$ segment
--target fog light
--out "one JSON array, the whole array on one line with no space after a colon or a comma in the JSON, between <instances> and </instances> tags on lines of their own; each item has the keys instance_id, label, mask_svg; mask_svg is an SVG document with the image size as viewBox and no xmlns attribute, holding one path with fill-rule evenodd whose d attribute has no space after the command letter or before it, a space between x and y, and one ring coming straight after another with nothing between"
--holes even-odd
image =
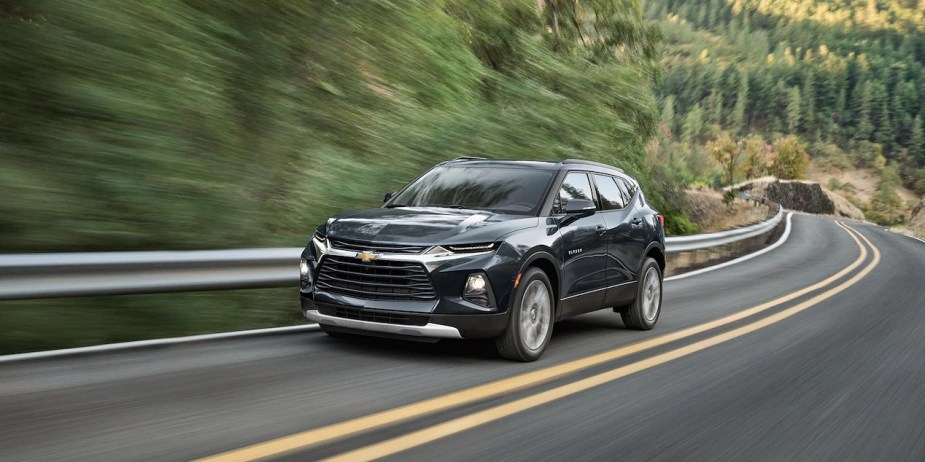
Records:
<instances>
[{"instance_id":1,"label":"fog light","mask_svg":"<svg viewBox=\"0 0 925 462\"><path fill-rule=\"evenodd\" d=\"M463 295L463 299L482 306L489 306L489 301L487 287L487 279L483 274L478 273L468 275Z\"/></svg>"},{"instance_id":2,"label":"fog light","mask_svg":"<svg viewBox=\"0 0 925 462\"><path fill-rule=\"evenodd\" d=\"M468 276L466 287L466 294L470 294L485 293L486 281L482 274L473 274Z\"/></svg>"}]
</instances>

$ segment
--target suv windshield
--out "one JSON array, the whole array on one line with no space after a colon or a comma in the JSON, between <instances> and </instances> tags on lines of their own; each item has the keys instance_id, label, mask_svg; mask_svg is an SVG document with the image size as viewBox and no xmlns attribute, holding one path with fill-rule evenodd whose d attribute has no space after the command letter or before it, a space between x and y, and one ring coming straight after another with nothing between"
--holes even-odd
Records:
<instances>
[{"instance_id":1,"label":"suv windshield","mask_svg":"<svg viewBox=\"0 0 925 462\"><path fill-rule=\"evenodd\" d=\"M550 170L537 170L524 168L443 166L435 168L425 174L392 199L386 207L443 207L490 210L498 213L533 214L539 208L555 172Z\"/></svg>"}]
</instances>

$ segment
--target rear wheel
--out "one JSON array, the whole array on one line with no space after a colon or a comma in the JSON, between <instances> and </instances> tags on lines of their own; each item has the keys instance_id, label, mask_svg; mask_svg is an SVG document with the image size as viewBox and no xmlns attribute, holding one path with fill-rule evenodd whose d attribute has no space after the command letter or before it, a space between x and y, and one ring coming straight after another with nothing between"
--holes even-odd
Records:
<instances>
[{"instance_id":1,"label":"rear wheel","mask_svg":"<svg viewBox=\"0 0 925 462\"><path fill-rule=\"evenodd\" d=\"M662 296L662 275L658 264L652 258L646 258L641 271L635 300L620 314L626 327L631 329L644 330L652 329L660 316Z\"/></svg>"},{"instance_id":2,"label":"rear wheel","mask_svg":"<svg viewBox=\"0 0 925 462\"><path fill-rule=\"evenodd\" d=\"M506 331L499 337L495 341L498 352L504 358L517 361L534 361L542 355L546 348L552 333L554 306L552 287L546 274L538 268L530 268L523 275L510 308L510 314Z\"/></svg>"}]
</instances>

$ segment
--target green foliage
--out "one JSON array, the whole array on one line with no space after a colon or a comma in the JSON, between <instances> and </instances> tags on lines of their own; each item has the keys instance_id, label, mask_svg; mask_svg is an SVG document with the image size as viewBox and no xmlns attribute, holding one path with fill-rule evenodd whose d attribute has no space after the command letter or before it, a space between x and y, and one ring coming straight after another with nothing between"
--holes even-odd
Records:
<instances>
[{"instance_id":1,"label":"green foliage","mask_svg":"<svg viewBox=\"0 0 925 462\"><path fill-rule=\"evenodd\" d=\"M666 219L666 226L668 229L669 234L676 235L685 235L696 234L701 232L700 226L693 222L683 215L678 215L670 219Z\"/></svg>"},{"instance_id":2,"label":"green foliage","mask_svg":"<svg viewBox=\"0 0 925 462\"><path fill-rule=\"evenodd\" d=\"M809 167L810 159L805 146L796 135L789 135L774 142L774 157L768 169L770 174L781 179L799 179L804 178Z\"/></svg>"},{"instance_id":3,"label":"green foliage","mask_svg":"<svg viewBox=\"0 0 925 462\"><path fill-rule=\"evenodd\" d=\"M907 171L925 167L925 139L921 121L925 114L925 19L921 2L802 0L727 0L708 2L689 0L654 0L646 3L647 14L662 24L666 40L665 62L667 70L658 94L673 97L674 125L690 126L691 134L684 133L685 141L702 142L703 123L718 123L718 130L734 135L757 133L771 140L776 134L794 134L811 143L834 144L857 164L870 164L872 143L877 145L886 159L897 162ZM697 107L701 110L702 125L695 124ZM913 175L903 175L906 184L912 187ZM722 94L722 104L715 104Z\"/></svg>"},{"instance_id":4,"label":"green foliage","mask_svg":"<svg viewBox=\"0 0 925 462\"><path fill-rule=\"evenodd\" d=\"M760 135L752 134L747 137L742 141L745 157L741 169L742 174L748 179L756 178L764 174L767 170L768 163L772 148Z\"/></svg>"},{"instance_id":5,"label":"green foliage","mask_svg":"<svg viewBox=\"0 0 925 462\"><path fill-rule=\"evenodd\" d=\"M707 143L706 148L714 160L720 165L725 176L726 185L730 185L734 183L735 175L740 168L740 162L743 152L740 145L727 135L720 135L719 137Z\"/></svg>"},{"instance_id":6,"label":"green foliage","mask_svg":"<svg viewBox=\"0 0 925 462\"><path fill-rule=\"evenodd\" d=\"M698 141L702 135L704 126L703 111L699 104L693 106L689 111L683 123L682 130L682 138L686 143L690 143Z\"/></svg>"},{"instance_id":7,"label":"green foliage","mask_svg":"<svg viewBox=\"0 0 925 462\"><path fill-rule=\"evenodd\" d=\"M730 190L725 190L722 196L722 203L728 207L731 207L735 200L737 195L735 190L729 189Z\"/></svg>"},{"instance_id":8,"label":"green foliage","mask_svg":"<svg viewBox=\"0 0 925 462\"><path fill-rule=\"evenodd\" d=\"M876 190L875 190L869 206L866 211L866 215L870 220L883 225L889 225L900 224L904 221L904 217L898 211L903 205L902 200L895 191L896 187L900 185L899 166L895 163L891 162L883 167L880 172L881 180Z\"/></svg>"},{"instance_id":9,"label":"green foliage","mask_svg":"<svg viewBox=\"0 0 925 462\"><path fill-rule=\"evenodd\" d=\"M660 75L660 29L643 18L638 2L609 0L472 2L460 0L248 2L206 0L134 2L107 0L12 0L0 9L0 252L183 249L302 245L318 223L339 210L377 206L384 192L394 190L436 162L464 155L517 159L583 158L618 165L640 180L648 196L671 222L678 223L685 199L667 166L646 162L645 143L655 132L659 114L652 87ZM204 329L198 319L217 319L239 295L229 294L190 298L180 312L155 319L149 304L128 304L125 299L67 302L76 313L98 310L116 332L189 332ZM43 335L61 346L116 338L72 334L75 325L44 326ZM0 325L15 330L16 307L37 304L7 303L0 312ZM294 293L285 309L297 312ZM241 318L236 307L228 319Z\"/></svg>"}]
</instances>

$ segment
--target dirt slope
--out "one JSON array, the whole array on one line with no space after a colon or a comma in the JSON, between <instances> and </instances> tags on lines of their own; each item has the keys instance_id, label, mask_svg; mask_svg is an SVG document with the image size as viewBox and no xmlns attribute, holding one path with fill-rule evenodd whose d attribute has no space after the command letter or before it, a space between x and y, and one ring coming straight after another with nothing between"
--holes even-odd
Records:
<instances>
[{"instance_id":1,"label":"dirt slope","mask_svg":"<svg viewBox=\"0 0 925 462\"><path fill-rule=\"evenodd\" d=\"M760 222L768 218L768 208L764 206L755 206L755 202L736 199L729 207L722 203L722 193L707 189L691 189L687 191L688 199L685 213L688 218L699 226L702 233L716 232Z\"/></svg>"},{"instance_id":2,"label":"dirt slope","mask_svg":"<svg viewBox=\"0 0 925 462\"><path fill-rule=\"evenodd\" d=\"M925 199L922 199L912 210L911 219L907 226L909 230L919 237L925 239Z\"/></svg>"}]
</instances>

